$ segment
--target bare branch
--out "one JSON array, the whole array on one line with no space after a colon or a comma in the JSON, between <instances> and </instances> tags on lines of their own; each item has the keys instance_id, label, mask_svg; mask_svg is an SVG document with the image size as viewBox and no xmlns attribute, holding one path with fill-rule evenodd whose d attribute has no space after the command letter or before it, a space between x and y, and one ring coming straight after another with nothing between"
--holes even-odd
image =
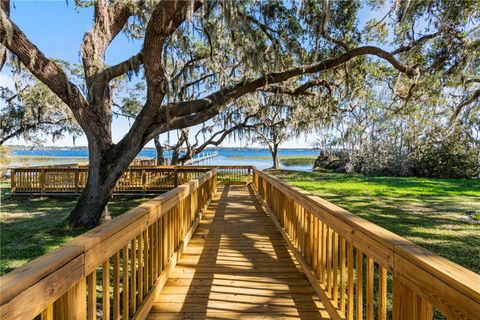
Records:
<instances>
[{"instance_id":1,"label":"bare branch","mask_svg":"<svg viewBox=\"0 0 480 320\"><path fill-rule=\"evenodd\" d=\"M391 53L394 55L409 51L414 48L425 43L426 42L434 38L435 38L441 34L444 33L444 30L440 30L432 34L428 34L423 36L418 39L413 41L407 45L398 48Z\"/></svg>"},{"instance_id":2,"label":"bare branch","mask_svg":"<svg viewBox=\"0 0 480 320\"><path fill-rule=\"evenodd\" d=\"M471 95L464 97L460 103L455 109L454 113L451 117L450 119L450 123L452 123L456 122L460 114L465 107L475 102L480 99L480 89L476 89Z\"/></svg>"},{"instance_id":3,"label":"bare branch","mask_svg":"<svg viewBox=\"0 0 480 320\"><path fill-rule=\"evenodd\" d=\"M312 96L316 94L306 91L309 89L316 86L325 86L331 95L331 87L333 84L323 79L314 79L306 82L300 86L294 89L288 88L281 86L274 86L268 85L262 88L258 89L258 91L267 92L287 94L293 96L306 95Z\"/></svg>"},{"instance_id":4,"label":"bare branch","mask_svg":"<svg viewBox=\"0 0 480 320\"><path fill-rule=\"evenodd\" d=\"M205 55L200 55L192 58L184 64L180 70L172 77L172 81L175 82L177 81L179 77L183 75L187 69L195 63L207 58L209 56Z\"/></svg>"},{"instance_id":5,"label":"bare branch","mask_svg":"<svg viewBox=\"0 0 480 320\"><path fill-rule=\"evenodd\" d=\"M213 134L210 138L200 145L198 147L197 145L191 146L187 143L187 148L190 150L186 154L179 158L180 162L184 162L190 159L201 152L209 146L217 146L221 144L230 134L237 130L248 128L253 128L255 125L247 125L251 118L255 118L258 114L252 114L245 117L242 122L236 124L228 128L224 128L221 130ZM197 136L202 131L198 131L195 137L198 144Z\"/></svg>"},{"instance_id":6,"label":"bare branch","mask_svg":"<svg viewBox=\"0 0 480 320\"><path fill-rule=\"evenodd\" d=\"M237 14L241 17L250 22L253 23L259 27L262 32L266 35L268 39L272 42L273 46L279 48L280 46L279 42L276 38L272 36L270 32L274 32L278 33L278 31L273 29L262 23L257 19L249 15L245 14L240 10L239 10Z\"/></svg>"},{"instance_id":7,"label":"bare branch","mask_svg":"<svg viewBox=\"0 0 480 320\"><path fill-rule=\"evenodd\" d=\"M180 96L182 96L184 91L191 86L193 86L215 75L212 73L210 73L188 83L187 83L180 88L179 93L180 91Z\"/></svg>"},{"instance_id":8,"label":"bare branch","mask_svg":"<svg viewBox=\"0 0 480 320\"><path fill-rule=\"evenodd\" d=\"M341 47L346 51L348 51L350 50L350 46L344 41L340 39L335 38L331 36L324 31L321 34L323 38Z\"/></svg>"}]
</instances>

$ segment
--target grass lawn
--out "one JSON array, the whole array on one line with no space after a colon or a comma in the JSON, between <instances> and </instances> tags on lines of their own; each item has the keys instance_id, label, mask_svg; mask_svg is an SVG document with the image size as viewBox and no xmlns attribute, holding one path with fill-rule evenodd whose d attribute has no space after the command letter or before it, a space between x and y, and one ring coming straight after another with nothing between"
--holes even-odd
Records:
<instances>
[{"instance_id":1,"label":"grass lawn","mask_svg":"<svg viewBox=\"0 0 480 320\"><path fill-rule=\"evenodd\" d=\"M78 235L86 231L81 229L70 230L65 228L63 222L77 201L73 198L64 199L60 198L21 198L9 199L9 182L1 182L0 233L0 276L21 265L41 255L58 247ZM138 205L147 199L120 197L115 197L109 204L109 213L114 217Z\"/></svg>"},{"instance_id":2,"label":"grass lawn","mask_svg":"<svg viewBox=\"0 0 480 320\"><path fill-rule=\"evenodd\" d=\"M287 181L291 184L317 195L338 205L374 223L379 225L477 273L480 273L480 180L379 177L369 177L361 175L330 173L332 172L303 172L280 170L270 170L269 172Z\"/></svg>"}]
</instances>

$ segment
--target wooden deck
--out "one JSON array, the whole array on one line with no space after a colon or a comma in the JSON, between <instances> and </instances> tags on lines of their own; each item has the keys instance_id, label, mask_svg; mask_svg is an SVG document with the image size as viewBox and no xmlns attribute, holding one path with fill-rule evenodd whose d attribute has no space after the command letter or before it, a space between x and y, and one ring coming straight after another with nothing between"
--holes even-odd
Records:
<instances>
[{"instance_id":1,"label":"wooden deck","mask_svg":"<svg viewBox=\"0 0 480 320\"><path fill-rule=\"evenodd\" d=\"M322 304L284 240L271 218L260 205L250 187L226 185L220 187L203 218L195 234L169 278L162 292L158 295L147 319L314 319L330 319Z\"/></svg>"}]
</instances>

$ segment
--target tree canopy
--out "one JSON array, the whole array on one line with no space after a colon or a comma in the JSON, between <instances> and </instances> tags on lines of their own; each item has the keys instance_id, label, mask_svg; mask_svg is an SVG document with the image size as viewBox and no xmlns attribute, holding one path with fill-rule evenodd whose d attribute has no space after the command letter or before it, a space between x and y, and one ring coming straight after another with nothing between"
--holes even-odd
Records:
<instances>
[{"instance_id":1,"label":"tree canopy","mask_svg":"<svg viewBox=\"0 0 480 320\"><path fill-rule=\"evenodd\" d=\"M116 0L76 1L77 6L94 6L92 28L84 37L79 49L83 71L79 80L75 81L52 59L46 57L9 17L9 1L3 1L0 16L0 37L2 45L13 55L41 82L66 104L85 133L89 146L90 167L87 185L70 217L70 223L79 226L95 225L99 223L116 181L145 144L161 133L200 124L220 114L240 98L254 99L257 92L283 93L295 96L310 95L319 106L344 109L359 88L359 69L373 75L384 71L386 85L391 86L398 97L405 101L416 97L418 87L424 87L423 93L450 86L454 91L464 84L470 83L460 99L467 104L478 99L478 76L479 20L480 4L476 1L366 1L285 1L273 0L251 1L244 0L216 1L185 0L169 1ZM113 144L111 122L115 107L113 103L118 82L129 81L133 72L142 79L145 95L128 132L119 142ZM123 31L130 37L143 40L143 45L135 55L114 65L105 64L105 53L109 45ZM363 10L385 11L384 17L361 21ZM464 103L459 103L457 115L462 112ZM326 104L325 94L331 97Z\"/></svg>"}]
</instances>

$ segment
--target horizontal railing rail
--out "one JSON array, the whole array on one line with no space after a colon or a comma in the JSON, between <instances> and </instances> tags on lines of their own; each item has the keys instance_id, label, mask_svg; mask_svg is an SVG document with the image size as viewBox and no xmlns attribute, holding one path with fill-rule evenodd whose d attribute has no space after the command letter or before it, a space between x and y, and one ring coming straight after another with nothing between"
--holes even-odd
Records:
<instances>
[{"instance_id":1,"label":"horizontal railing rail","mask_svg":"<svg viewBox=\"0 0 480 320\"><path fill-rule=\"evenodd\" d=\"M272 213L272 217L305 270L308 278L319 295L332 319L392 319L417 320L432 319L433 314L441 313L449 319L480 319L480 275L473 272L418 246L407 240L318 197L286 183L275 177L255 169L253 173L253 184L260 197Z\"/></svg>"},{"instance_id":2,"label":"horizontal railing rail","mask_svg":"<svg viewBox=\"0 0 480 320\"><path fill-rule=\"evenodd\" d=\"M14 169L24 169L33 168L37 169L54 168L88 167L88 160L83 162L62 163L56 164L52 164L30 165L26 166L20 165L16 165L8 168L11 170ZM156 166L156 159L152 158L136 158L131 162L131 166Z\"/></svg>"},{"instance_id":3,"label":"horizontal railing rail","mask_svg":"<svg viewBox=\"0 0 480 320\"><path fill-rule=\"evenodd\" d=\"M155 298L164 285L179 256L188 243L216 189L217 170L213 169L196 178L123 214L116 218L72 240L62 247L36 259L0 278L0 319L31 319L39 315L43 319L96 319L97 315L104 319L143 319L153 303Z\"/></svg>"}]
</instances>

